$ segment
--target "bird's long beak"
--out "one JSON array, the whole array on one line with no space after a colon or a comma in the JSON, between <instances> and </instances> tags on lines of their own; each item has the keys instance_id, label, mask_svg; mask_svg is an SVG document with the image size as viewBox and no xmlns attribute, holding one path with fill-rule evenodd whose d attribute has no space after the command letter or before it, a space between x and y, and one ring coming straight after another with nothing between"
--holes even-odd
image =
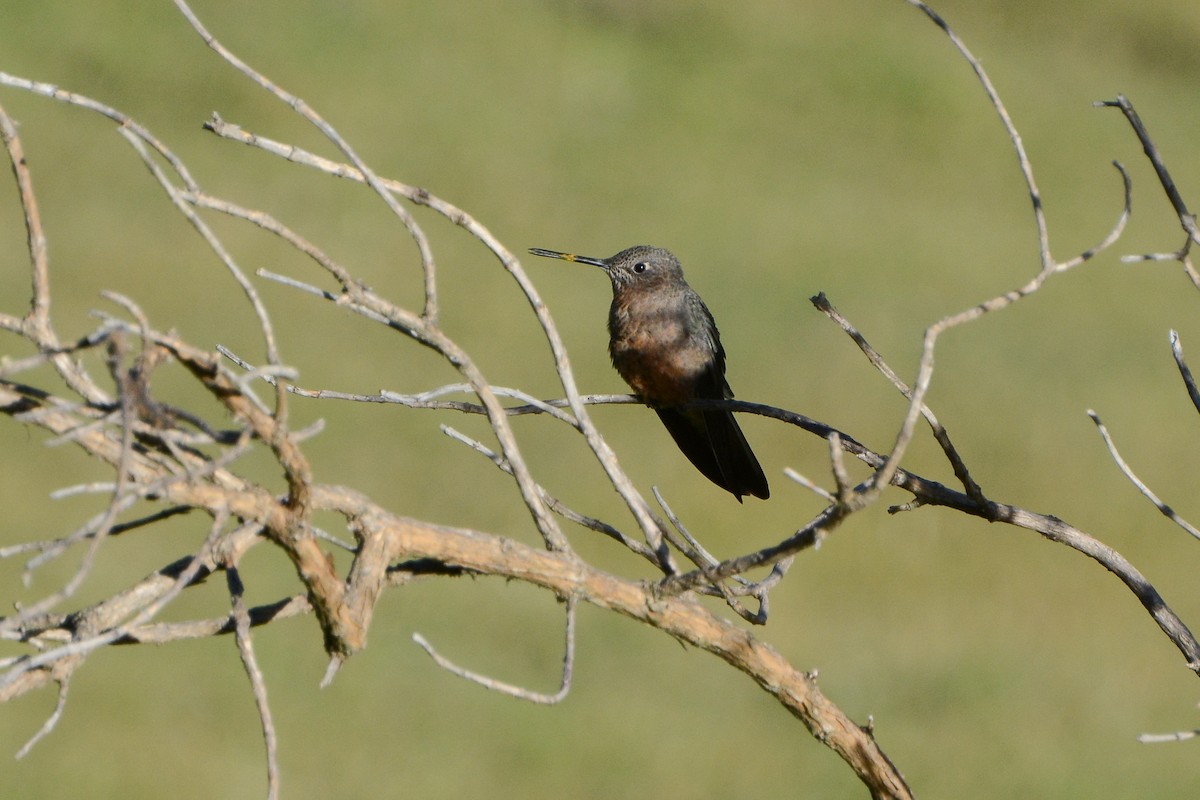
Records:
<instances>
[{"instance_id":1,"label":"bird's long beak","mask_svg":"<svg viewBox=\"0 0 1200 800\"><path fill-rule=\"evenodd\" d=\"M553 258L596 266L607 270L608 266L607 262L603 259L566 253L539 248L530 248L529 252L534 255L544 257Z\"/></svg>"}]
</instances>

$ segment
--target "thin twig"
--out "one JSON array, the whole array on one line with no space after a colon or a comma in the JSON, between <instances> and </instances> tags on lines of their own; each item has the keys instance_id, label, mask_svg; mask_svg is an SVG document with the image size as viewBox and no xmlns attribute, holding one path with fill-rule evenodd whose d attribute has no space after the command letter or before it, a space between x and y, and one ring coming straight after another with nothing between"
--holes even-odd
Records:
<instances>
[{"instance_id":1,"label":"thin twig","mask_svg":"<svg viewBox=\"0 0 1200 800\"><path fill-rule=\"evenodd\" d=\"M912 392L910 388L857 329L833 305L821 291L809 300L814 306L837 324L850 337L876 369L887 378L905 398L912 400ZM974 480L961 456L951 441L948 432L927 404L922 404L921 411L965 491L981 503L986 502L982 489Z\"/></svg>"},{"instance_id":2,"label":"thin twig","mask_svg":"<svg viewBox=\"0 0 1200 800\"><path fill-rule=\"evenodd\" d=\"M647 546L636 540L631 538L613 526L573 510L539 484L538 488L543 500L551 510L568 520L588 529L601 533L621 543L624 547L641 556L656 566L660 566L659 556ZM478 440L468 436L450 426L442 425L438 427L445 435L463 444L482 455L504 472L510 473L510 467L505 459Z\"/></svg>"},{"instance_id":3,"label":"thin twig","mask_svg":"<svg viewBox=\"0 0 1200 800\"><path fill-rule=\"evenodd\" d=\"M409 212L402 207L382 184L380 179L335 128L299 97L283 89L226 48L205 27L184 0L175 0L176 6L205 43L224 60L252 81L284 103L321 132L359 171L367 183L401 222L414 240L420 254L424 278L425 304L422 316L427 323L436 325L438 314L438 302L434 258L426 235Z\"/></svg>"},{"instance_id":4,"label":"thin twig","mask_svg":"<svg viewBox=\"0 0 1200 800\"><path fill-rule=\"evenodd\" d=\"M71 675L69 672L58 680L59 689L55 709L47 718L39 729L16 753L14 757L17 761L24 758L41 740L54 730L62 716L65 708Z\"/></svg>"},{"instance_id":5,"label":"thin twig","mask_svg":"<svg viewBox=\"0 0 1200 800\"><path fill-rule=\"evenodd\" d=\"M465 401L448 401L437 399L451 394L472 392L471 385L464 383L453 383L415 394L405 394L383 389L377 394L348 393L335 390L306 388L287 382L286 391L309 399L338 400L367 403L396 404L415 409L452 410L466 413L484 415L488 411L482 404ZM523 405L504 408L509 416L539 413L547 414L575 428L579 426L575 418L561 410L569 404L565 399L544 401L518 389L493 385L493 391L498 396L519 400ZM216 348L220 353L250 373L249 377L260 378L273 386L277 377L268 370L254 367L248 362L219 343ZM612 403L615 397L632 404L641 402L631 395L607 395L584 398L586 402L597 403L602 396Z\"/></svg>"},{"instance_id":6,"label":"thin twig","mask_svg":"<svg viewBox=\"0 0 1200 800\"><path fill-rule=\"evenodd\" d=\"M559 690L552 694L540 693L486 676L459 666L437 652L424 636L417 632L412 635L413 640L442 668L461 678L471 681L491 690L519 699L542 705L556 705L567 697L571 688L574 668L575 650L576 599L573 594L566 597L566 622L565 647L562 676Z\"/></svg>"},{"instance_id":7,"label":"thin twig","mask_svg":"<svg viewBox=\"0 0 1200 800\"><path fill-rule=\"evenodd\" d=\"M1197 237L1197 228L1195 216L1190 212L1166 166L1156 145L1151 138L1144 124L1131 103L1124 94L1118 94L1115 100L1107 101L1099 101L1093 105L1104 107L1116 107L1122 112L1130 124L1143 147L1143 151L1154 168L1162 187L1190 241L1195 241Z\"/></svg>"},{"instance_id":8,"label":"thin twig","mask_svg":"<svg viewBox=\"0 0 1200 800\"><path fill-rule=\"evenodd\" d=\"M723 581L716 581L707 586L698 586L697 589L706 593L721 596L729 607L742 618L755 625L764 625L767 621L765 601L766 589L756 585L753 591L746 588L751 582L741 576L731 576L736 584L740 584L738 592ZM719 562L691 534L664 498L658 487L652 487L652 492L674 530L683 538L685 542L679 543L672 539L672 543L679 549L698 567L703 570L716 566ZM759 611L752 611L741 602L739 596L752 595L759 601Z\"/></svg>"},{"instance_id":9,"label":"thin twig","mask_svg":"<svg viewBox=\"0 0 1200 800\"><path fill-rule=\"evenodd\" d=\"M1157 496L1134 472L1118 451L1116 446L1107 429L1094 410L1088 409L1087 414L1095 424L1114 462L1125 477L1165 516L1194 537L1200 539L1200 531L1183 518L1167 504L1160 500Z\"/></svg>"},{"instance_id":10,"label":"thin twig","mask_svg":"<svg viewBox=\"0 0 1200 800\"><path fill-rule=\"evenodd\" d=\"M829 435L827 442L830 458L831 470L835 480L837 502L849 507L853 497L853 488L846 468L839 434L835 431Z\"/></svg>"},{"instance_id":11,"label":"thin twig","mask_svg":"<svg viewBox=\"0 0 1200 800\"><path fill-rule=\"evenodd\" d=\"M258 320L265 345L267 360L274 366L282 362L269 314L257 290L220 239L191 207L188 198L200 192L192 180L187 193L179 191L152 157L143 139L127 128L122 127L120 133L136 151L176 208L200 235L208 246L225 266L249 301ZM280 391L277 395L276 417L281 424L286 424L287 414L286 395Z\"/></svg>"},{"instance_id":12,"label":"thin twig","mask_svg":"<svg viewBox=\"0 0 1200 800\"><path fill-rule=\"evenodd\" d=\"M1138 138L1159 179L1160 184L1172 205L1177 218L1187 237L1182 247L1173 253L1165 253L1123 256L1125 262L1174 260L1180 263L1189 279L1196 288L1200 288L1200 274L1193 265L1191 257L1191 245L1200 241L1200 233L1195 216L1188 208L1167 168L1159 150L1132 104L1125 95L1119 94L1114 101L1099 101L1093 105L1101 107L1115 107L1121 110Z\"/></svg>"},{"instance_id":13,"label":"thin twig","mask_svg":"<svg viewBox=\"0 0 1200 800\"><path fill-rule=\"evenodd\" d=\"M225 569L235 627L235 640L243 667L250 681L262 729L266 750L269 800L278 800L280 777L277 748L277 736L268 701L266 684L254 652L251 631L251 621L244 597L244 589L237 566L233 563L227 563Z\"/></svg>"},{"instance_id":14,"label":"thin twig","mask_svg":"<svg viewBox=\"0 0 1200 800\"><path fill-rule=\"evenodd\" d=\"M785 540L752 553L725 560L716 566L662 578L656 585L656 591L663 596L674 596L694 589L705 584L711 584L758 567L776 563L805 549L818 546L822 538L853 512L843 504L837 503L826 508L811 521Z\"/></svg>"},{"instance_id":15,"label":"thin twig","mask_svg":"<svg viewBox=\"0 0 1200 800\"><path fill-rule=\"evenodd\" d=\"M827 503L833 503L837 501L836 497L822 487L790 467L784 468L784 475L815 494Z\"/></svg>"},{"instance_id":16,"label":"thin twig","mask_svg":"<svg viewBox=\"0 0 1200 800\"><path fill-rule=\"evenodd\" d=\"M1200 413L1200 391L1184 357L1182 345L1179 335L1175 330L1171 330L1168 335L1173 356L1184 383L1189 396L1195 409Z\"/></svg>"},{"instance_id":17,"label":"thin twig","mask_svg":"<svg viewBox=\"0 0 1200 800\"><path fill-rule=\"evenodd\" d=\"M1152 734L1146 733L1142 734L1137 737L1138 741L1142 743L1159 743L1185 741L1200 736L1200 729L1194 729L1163 734Z\"/></svg>"},{"instance_id":18,"label":"thin twig","mask_svg":"<svg viewBox=\"0 0 1200 800\"><path fill-rule=\"evenodd\" d=\"M981 63L941 16L921 0L905 0L911 5L920 10L944 32L974 72L1005 129L1017 155L1019 167L1032 203L1043 273L1048 273L1054 269L1054 261L1050 252L1048 229L1040 194L1022 139L995 87Z\"/></svg>"},{"instance_id":19,"label":"thin twig","mask_svg":"<svg viewBox=\"0 0 1200 800\"><path fill-rule=\"evenodd\" d=\"M90 402L98 404L111 404L111 399L94 381L81 364L69 358L61 345L50 319L50 303L49 264L46 238L31 174L20 138L14 122L0 106L0 139L6 148L16 181L24 217L27 237L26 243L31 265L31 298L29 310L20 321L6 314L0 317L0 326L24 336L37 345L40 353L53 353L49 360L69 387ZM0 84L10 84L15 79L0 71Z\"/></svg>"}]
</instances>

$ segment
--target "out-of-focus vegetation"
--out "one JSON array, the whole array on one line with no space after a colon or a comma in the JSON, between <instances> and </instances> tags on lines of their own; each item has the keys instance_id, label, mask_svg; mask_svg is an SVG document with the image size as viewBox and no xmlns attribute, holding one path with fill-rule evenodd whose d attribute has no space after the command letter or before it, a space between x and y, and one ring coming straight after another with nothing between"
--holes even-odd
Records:
<instances>
[{"instance_id":1,"label":"out-of-focus vegetation","mask_svg":"<svg viewBox=\"0 0 1200 800\"><path fill-rule=\"evenodd\" d=\"M531 244L604 256L637 242L672 247L719 320L738 396L796 409L886 450L905 404L806 299L823 289L905 376L912 373L927 324L1025 282L1039 266L1030 206L1008 141L971 72L938 29L901 0L818 2L300 2L250 3L196 2L196 12L231 49L322 112L381 174L421 185L470 211L518 253ZM944 338L930 400L990 497L1063 517L1116 547L1143 570L1185 620L1200 621L1200 545L1166 523L1116 472L1083 410L1098 410L1142 476L1183 513L1196 517L1197 424L1166 347L1169 327L1200 354L1200 297L1175 265L1122 265L1120 254L1176 249L1183 237L1124 119L1090 104L1126 92L1138 107L1191 204L1197 207L1200 5L1167 1L952 2L935 5L988 68L1030 149L1059 258L1097 243L1120 212L1119 158L1134 175L1134 220L1118 246L1015 307ZM1200 786L1196 745L1138 745L1138 732L1194 727L1195 677L1130 594L1095 564L1027 533L932 509L889 518L882 506L854 518L818 551L804 554L775 595L765 636L802 668L819 668L823 690L860 721L873 714L881 743L922 797L1192 797ZM538 688L556 685L562 621L553 600L519 585L464 580L424 583L390 593L376 617L369 647L323 692L320 636L311 617L269 627L256 637L280 734L285 796L582 797L855 796L863 791L842 763L737 673L662 636L591 609L582 612L576 688L566 704L547 710L500 697L441 672L409 640L415 629L471 668ZM319 243L379 291L413 304L420 290L417 255L404 231L367 192L215 138L199 127L213 110L256 132L335 155L316 134L208 51L169 3L17 1L0 10L0 69L89 95L130 113L174 147L207 190L271 212ZM257 358L262 352L246 301L105 120L7 89L0 102L20 123L50 240L56 323L67 337L89 330L103 288L136 298L156 326ZM60 728L22 762L4 768L5 796L250 797L264 788L262 746L252 701L232 640L102 652L77 675ZM436 429L440 421L483 435L479 420L390 408L295 401L294 415L329 423L308 449L320 481L352 485L400 513L536 539L506 477ZM825 443L759 418L742 423L772 480L772 500L740 506L693 471L649 412L625 405L595 415L639 485L658 484L699 537L721 555L773 542L809 518L817 501L781 477L785 465L824 480ZM547 350L523 300L492 258L454 226L420 209L439 258L445 324L497 383L558 397ZM293 292L262 283L287 359L308 387L417 392L455 379L450 370L404 340ZM0 543L69 532L104 499L46 500L51 488L103 475L80 456L8 421L0 426ZM583 391L624 391L604 352L608 284L595 270L542 261L528 266L565 335ZM538 476L580 511L629 524L579 442L543 419L516 421ZM176 537L130 535L108 543L85 596L94 599L198 546L207 522L175 522ZM9 313L24 307L28 278L15 191L0 191L0 302ZM243 265L322 280L310 266L256 230L215 220ZM252 603L294 590L285 558L262 546L242 569ZM14 753L54 706L49 692L4 708L0 755ZM584 555L630 575L644 568L590 533L571 533ZM170 618L223 613L228 602L221 582L171 608ZM908 466L950 483L933 447L920 446ZM36 573L30 600L57 586L65 566ZM0 563L3 584L19 581L20 564ZM162 371L162 394L188 389Z\"/></svg>"}]
</instances>

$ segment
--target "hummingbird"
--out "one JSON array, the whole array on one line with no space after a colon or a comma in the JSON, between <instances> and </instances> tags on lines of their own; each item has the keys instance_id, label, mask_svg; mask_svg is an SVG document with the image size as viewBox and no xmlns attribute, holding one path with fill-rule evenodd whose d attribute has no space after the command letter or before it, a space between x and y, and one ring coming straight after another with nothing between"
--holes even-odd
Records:
<instances>
[{"instance_id":1,"label":"hummingbird","mask_svg":"<svg viewBox=\"0 0 1200 800\"><path fill-rule=\"evenodd\" d=\"M725 354L713 316L699 295L685 281L680 261L667 249L639 244L607 258L597 258L531 247L530 254L601 267L611 280L613 298L608 317L609 353L615 369L642 401L652 406L681 451L704 476L739 499L748 494L764 499L769 497L768 481L732 413L724 409L686 407L692 401L702 399L728 399L734 396L725 378Z\"/></svg>"}]
</instances>

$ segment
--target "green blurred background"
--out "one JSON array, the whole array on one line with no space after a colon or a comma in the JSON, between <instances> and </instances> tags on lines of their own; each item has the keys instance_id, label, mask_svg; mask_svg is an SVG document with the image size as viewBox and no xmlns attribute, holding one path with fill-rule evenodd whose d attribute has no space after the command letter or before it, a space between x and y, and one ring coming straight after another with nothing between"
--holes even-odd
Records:
<instances>
[{"instance_id":1,"label":"green blurred background","mask_svg":"<svg viewBox=\"0 0 1200 800\"><path fill-rule=\"evenodd\" d=\"M886 450L906 407L807 298L823 289L904 376L913 373L925 325L1027 281L1038 267L1033 220L1009 142L969 69L937 28L902 0L816 2L284 2L209 2L195 9L225 45L321 111L380 173L423 186L474 214L516 252L534 245L604 256L642 241L673 248L719 320L738 397L796 409ZM1120 254L1176 249L1183 237L1125 120L1091 102L1128 93L1195 207L1200 6L1175 0L1073 0L1051 3L948 0L936 6L983 60L1023 135L1043 191L1055 256L1063 259L1099 241L1120 211L1119 158L1134 175L1134 219L1119 246L1020 304L943 338L930 400L990 497L1063 517L1117 548L1143 570L1186 621L1200 620L1195 578L1200 545L1169 524L1116 472L1084 410L1098 410L1143 478L1184 514L1200 520L1195 494L1197 423L1166 346L1171 327L1191 354L1200 352L1197 294L1175 264L1122 265ZM922 797L1186 797L1200 792L1199 744L1138 745L1137 733L1195 727L1196 678L1128 591L1100 567L1031 533L931 509L889 518L882 504L847 522L818 551L804 554L775 594L765 637L803 669L819 669L822 688L860 722L873 715L881 743ZM584 797L865 796L847 767L738 672L649 630L588 607L581 612L576 687L564 705L542 709L492 694L440 671L409 639L418 630L461 664L541 691L557 685L563 621L553 599L519 584L464 579L422 583L386 594L365 650L322 692L320 636L311 617L275 624L255 637L278 727L285 796ZM169 3L9 0L0 11L0 69L89 95L131 114L175 148L207 190L273 213L325 248L380 292L408 305L419 301L419 262L407 234L366 191L207 135L200 126L212 111L261 134L335 155L309 127L210 53ZM20 122L51 244L56 326L66 339L92 328L103 288L135 297L156 326L257 359L263 354L244 298L106 120L7 89L0 101ZM265 791L263 750L252 699L231 639L101 652L79 670L59 729L0 779L5 797L256 797ZM295 401L294 416L329 424L307 447L319 481L354 486L396 512L538 541L506 477L437 430L440 422L486 437L479 419L388 407ZM689 467L650 412L624 405L594 415L641 488L657 484L712 551L726 556L775 541L812 516L819 503L780 474L787 465L827 483L826 446L812 436L754 417L742 423L772 480L773 499L740 506ZM444 323L496 383L559 396L545 343L512 282L473 239L420 208L440 263ZM405 339L274 284L257 281L279 329L284 357L313 389L417 392L456 379L452 371ZM0 543L63 535L96 511L104 498L46 499L52 488L108 475L79 455L9 421L0 426ZM531 258L526 265L559 323L584 392L624 391L605 354L606 281L597 271ZM514 422L537 476L578 510L634 528L578 440L543 419ZM190 519L108 543L81 599L96 600L199 545L207 524ZM0 191L0 305L9 314L24 310L29 283L15 191ZM325 284L314 268L253 228L211 219L247 271L263 267ZM293 571L276 551L260 546L243 564L251 602L266 602L294 589ZM54 707L50 690L4 708L0 755L14 753ZM28 603L60 585L72 559L19 588L20 563L0 563L5 595ZM629 576L645 567L589 532L570 532L587 559ZM172 606L166 619L223 614L229 604L221 579ZM953 483L935 449L922 440L907 465L929 477ZM170 368L156 376L158 392L179 402L193 387ZM241 470L277 483L271 464L252 459ZM29 352L9 335L3 353Z\"/></svg>"}]
</instances>

